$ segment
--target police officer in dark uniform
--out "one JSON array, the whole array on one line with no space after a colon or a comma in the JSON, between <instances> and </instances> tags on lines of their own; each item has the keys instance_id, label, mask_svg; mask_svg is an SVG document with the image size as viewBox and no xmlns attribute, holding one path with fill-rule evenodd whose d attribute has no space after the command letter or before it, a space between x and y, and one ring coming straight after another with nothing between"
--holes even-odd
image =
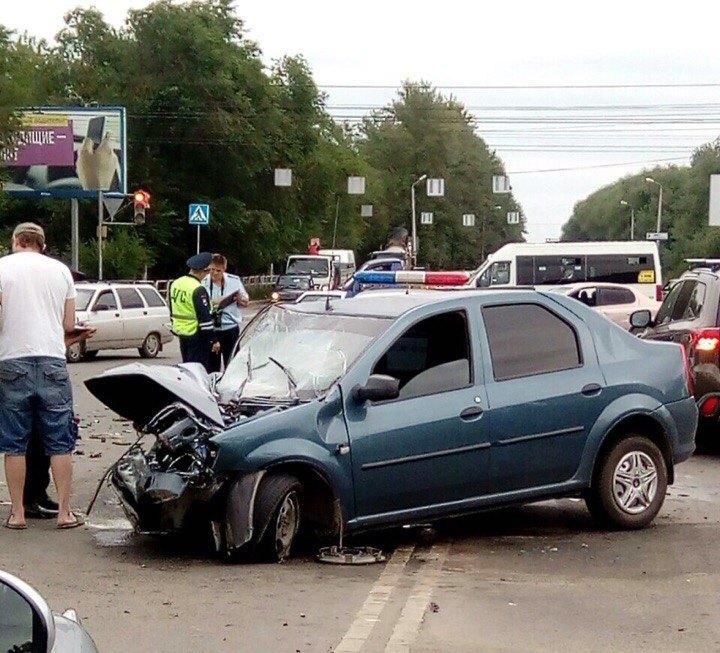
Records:
<instances>
[{"instance_id":1,"label":"police officer in dark uniform","mask_svg":"<svg viewBox=\"0 0 720 653\"><path fill-rule=\"evenodd\" d=\"M183 363L195 362L200 363L209 371L211 353L213 342L213 324L208 293L201 283L209 272L212 257L210 253L203 252L189 258L186 264L190 272L172 282L168 291L173 333L179 338Z\"/></svg>"}]
</instances>

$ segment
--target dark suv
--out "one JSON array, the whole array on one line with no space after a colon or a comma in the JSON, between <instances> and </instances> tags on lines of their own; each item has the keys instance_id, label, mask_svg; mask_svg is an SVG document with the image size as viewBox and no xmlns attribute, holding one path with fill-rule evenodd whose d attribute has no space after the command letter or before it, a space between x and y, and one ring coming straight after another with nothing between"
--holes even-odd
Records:
<instances>
[{"instance_id":1,"label":"dark suv","mask_svg":"<svg viewBox=\"0 0 720 653\"><path fill-rule=\"evenodd\" d=\"M707 261L683 274L670 288L653 322L648 311L637 311L630 317L633 328L648 327L640 334L640 338L680 343L685 347L694 382L694 393L699 405L701 417L717 421L720 410L720 333L720 261Z\"/></svg>"}]
</instances>

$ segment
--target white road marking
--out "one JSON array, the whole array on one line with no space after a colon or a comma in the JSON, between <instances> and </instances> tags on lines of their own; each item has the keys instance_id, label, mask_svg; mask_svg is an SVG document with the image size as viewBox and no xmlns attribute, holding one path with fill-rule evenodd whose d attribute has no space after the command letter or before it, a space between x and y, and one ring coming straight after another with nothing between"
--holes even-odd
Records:
<instances>
[{"instance_id":1,"label":"white road marking","mask_svg":"<svg viewBox=\"0 0 720 653\"><path fill-rule=\"evenodd\" d=\"M415 549L415 545L405 545L398 548L394 551L348 630L334 651L334 653L359 653L370 636L383 610L386 605Z\"/></svg>"},{"instance_id":2,"label":"white road marking","mask_svg":"<svg viewBox=\"0 0 720 653\"><path fill-rule=\"evenodd\" d=\"M419 573L413 590L408 598L385 649L385 653L407 653L418 635L422 622L450 550L451 542L434 544L430 552L430 559Z\"/></svg>"}]
</instances>

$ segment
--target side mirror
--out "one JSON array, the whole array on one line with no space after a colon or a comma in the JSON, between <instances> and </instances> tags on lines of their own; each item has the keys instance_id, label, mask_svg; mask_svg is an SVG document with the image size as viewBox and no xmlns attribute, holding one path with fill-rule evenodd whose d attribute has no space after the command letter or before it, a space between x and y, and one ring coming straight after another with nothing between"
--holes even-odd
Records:
<instances>
[{"instance_id":1,"label":"side mirror","mask_svg":"<svg viewBox=\"0 0 720 653\"><path fill-rule=\"evenodd\" d=\"M631 327L641 329L646 328L652 325L652 316L650 311L646 309L642 309L634 312L630 315L630 323Z\"/></svg>"},{"instance_id":2,"label":"side mirror","mask_svg":"<svg viewBox=\"0 0 720 653\"><path fill-rule=\"evenodd\" d=\"M37 591L19 579L5 572L0 571L0 650L50 652L55 642L55 625L53 616L47 603Z\"/></svg>"},{"instance_id":3,"label":"side mirror","mask_svg":"<svg viewBox=\"0 0 720 653\"><path fill-rule=\"evenodd\" d=\"M372 374L368 379L364 386L356 386L353 391L353 396L358 402L363 403L366 401L380 401L394 399L399 396L399 380L389 375Z\"/></svg>"}]
</instances>

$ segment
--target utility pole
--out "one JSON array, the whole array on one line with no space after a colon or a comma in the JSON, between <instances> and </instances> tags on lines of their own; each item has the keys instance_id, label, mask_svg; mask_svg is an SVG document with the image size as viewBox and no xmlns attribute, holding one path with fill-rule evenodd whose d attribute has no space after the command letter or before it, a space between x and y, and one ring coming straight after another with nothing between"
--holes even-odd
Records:
<instances>
[{"instance_id":1,"label":"utility pole","mask_svg":"<svg viewBox=\"0 0 720 653\"><path fill-rule=\"evenodd\" d=\"M411 195L412 217L412 240L413 250L412 255L413 263L413 267L417 267L418 243L417 234L416 213L415 190L416 185L427 179L427 174L424 174L411 185Z\"/></svg>"},{"instance_id":2,"label":"utility pole","mask_svg":"<svg viewBox=\"0 0 720 653\"><path fill-rule=\"evenodd\" d=\"M73 270L79 270L79 202L77 198L71 198L71 266Z\"/></svg>"},{"instance_id":3,"label":"utility pole","mask_svg":"<svg viewBox=\"0 0 720 653\"><path fill-rule=\"evenodd\" d=\"M631 215L630 236L630 240L634 240L635 236L635 217L634 208L629 202L625 200L621 200L620 203L621 205L630 207Z\"/></svg>"},{"instance_id":4,"label":"utility pole","mask_svg":"<svg viewBox=\"0 0 720 653\"><path fill-rule=\"evenodd\" d=\"M656 228L657 234L661 232L662 205L663 199L663 186L658 182L652 178L646 176L646 182L654 184L659 186L658 213L657 211L657 224Z\"/></svg>"}]
</instances>

